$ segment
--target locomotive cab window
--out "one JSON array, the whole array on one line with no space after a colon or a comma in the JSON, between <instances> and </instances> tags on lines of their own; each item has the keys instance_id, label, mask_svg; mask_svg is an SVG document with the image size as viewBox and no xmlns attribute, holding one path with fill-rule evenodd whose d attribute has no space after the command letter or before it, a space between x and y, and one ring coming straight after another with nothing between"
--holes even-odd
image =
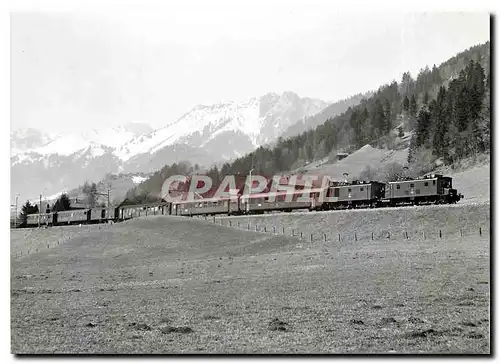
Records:
<instances>
[{"instance_id":1,"label":"locomotive cab window","mask_svg":"<svg viewBox=\"0 0 500 364\"><path fill-rule=\"evenodd\" d=\"M361 186L360 191L364 191L364 188L362 187Z\"/></svg>"},{"instance_id":2,"label":"locomotive cab window","mask_svg":"<svg viewBox=\"0 0 500 364\"><path fill-rule=\"evenodd\" d=\"M436 180L433 180L433 185L436 185Z\"/></svg>"},{"instance_id":3,"label":"locomotive cab window","mask_svg":"<svg viewBox=\"0 0 500 364\"><path fill-rule=\"evenodd\" d=\"M428 186L428 182L426 182L425 181L424 186Z\"/></svg>"},{"instance_id":4,"label":"locomotive cab window","mask_svg":"<svg viewBox=\"0 0 500 364\"><path fill-rule=\"evenodd\" d=\"M351 192L351 188L348 188L348 192Z\"/></svg>"},{"instance_id":5,"label":"locomotive cab window","mask_svg":"<svg viewBox=\"0 0 500 364\"><path fill-rule=\"evenodd\" d=\"M395 188L400 189L400 185L399 184L395 186L397 187Z\"/></svg>"},{"instance_id":6,"label":"locomotive cab window","mask_svg":"<svg viewBox=\"0 0 500 364\"><path fill-rule=\"evenodd\" d=\"M414 186L414 184L412 182L410 185L410 188L413 188Z\"/></svg>"}]
</instances>

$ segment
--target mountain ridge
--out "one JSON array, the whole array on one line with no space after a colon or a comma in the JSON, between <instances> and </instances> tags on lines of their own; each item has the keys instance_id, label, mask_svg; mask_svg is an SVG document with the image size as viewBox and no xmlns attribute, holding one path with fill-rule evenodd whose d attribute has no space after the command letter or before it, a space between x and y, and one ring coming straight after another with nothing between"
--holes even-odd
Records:
<instances>
[{"instance_id":1,"label":"mountain ridge","mask_svg":"<svg viewBox=\"0 0 500 364\"><path fill-rule=\"evenodd\" d=\"M107 173L130 173L143 172L150 173L166 164L186 160L205 165L210 165L220 160L225 161L240 157L263 144L277 139L281 132L303 118L317 113L329 105L321 100L299 96L292 92L288 91L281 94L271 92L259 97L254 97L239 101L228 101L210 105L196 105L176 120L156 129L144 123L136 122L110 127L97 128L61 135L49 135L34 129L29 133L34 141L30 142L22 140L26 133L17 130L11 132L11 160L13 184L21 195L37 196L39 192L30 187L30 183L25 181L25 176L36 176L37 183L50 194L69 189L84 182L82 178L99 181ZM87 173L84 177L80 171L75 171L73 178L60 168L83 168ZM96 172L89 170L95 166Z\"/></svg>"}]
</instances>

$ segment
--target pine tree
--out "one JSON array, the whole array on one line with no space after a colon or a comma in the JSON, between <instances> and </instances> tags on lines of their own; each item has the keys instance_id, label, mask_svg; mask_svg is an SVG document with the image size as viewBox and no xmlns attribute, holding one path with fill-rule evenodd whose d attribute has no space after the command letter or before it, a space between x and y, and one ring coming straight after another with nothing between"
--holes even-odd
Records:
<instances>
[{"instance_id":1,"label":"pine tree","mask_svg":"<svg viewBox=\"0 0 500 364\"><path fill-rule=\"evenodd\" d=\"M424 94L423 99L423 103L424 105L428 105L429 101L429 95L427 91Z\"/></svg>"},{"instance_id":2,"label":"pine tree","mask_svg":"<svg viewBox=\"0 0 500 364\"><path fill-rule=\"evenodd\" d=\"M384 124L383 131L384 129L384 134L388 134L391 131L392 127L392 117L391 106L388 100L386 99L384 103Z\"/></svg>"},{"instance_id":3,"label":"pine tree","mask_svg":"<svg viewBox=\"0 0 500 364\"><path fill-rule=\"evenodd\" d=\"M421 147L425 144L427 137L429 133L430 121L431 121L429 109L428 109L427 105L424 105L419 112L417 119L417 123L416 138L415 142L417 147Z\"/></svg>"},{"instance_id":4,"label":"pine tree","mask_svg":"<svg viewBox=\"0 0 500 364\"><path fill-rule=\"evenodd\" d=\"M409 100L407 95L406 94L403 100L403 106L402 104L403 109L405 112L409 112L410 104L410 100Z\"/></svg>"},{"instance_id":5,"label":"pine tree","mask_svg":"<svg viewBox=\"0 0 500 364\"><path fill-rule=\"evenodd\" d=\"M447 154L448 148L448 140L447 135L449 123L449 117L446 106L447 96L445 87L441 86L439 90L438 95L431 114L431 118L434 125L434 133L432 142L433 148L433 152L436 156L445 158L446 161L448 158Z\"/></svg>"},{"instance_id":6,"label":"pine tree","mask_svg":"<svg viewBox=\"0 0 500 364\"><path fill-rule=\"evenodd\" d=\"M66 211L71 209L71 205L70 200L67 194L62 194L56 201L54 204L53 209L54 212L61 211Z\"/></svg>"},{"instance_id":7,"label":"pine tree","mask_svg":"<svg viewBox=\"0 0 500 364\"><path fill-rule=\"evenodd\" d=\"M414 130L416 126L416 121L417 111L418 109L416 99L414 94L413 94L410 99L409 109L410 121L410 130Z\"/></svg>"},{"instance_id":8,"label":"pine tree","mask_svg":"<svg viewBox=\"0 0 500 364\"><path fill-rule=\"evenodd\" d=\"M36 205L32 205L29 200L22 206L21 211L19 218L20 217L21 224L19 225L23 227L26 226L27 220L27 216L31 214L35 214L39 212L38 206Z\"/></svg>"},{"instance_id":9,"label":"pine tree","mask_svg":"<svg viewBox=\"0 0 500 364\"><path fill-rule=\"evenodd\" d=\"M372 118L372 123L373 127L375 130L375 135L377 139L385 135L386 131L386 123L384 109L383 105L379 99L377 97L372 113L371 112Z\"/></svg>"}]
</instances>

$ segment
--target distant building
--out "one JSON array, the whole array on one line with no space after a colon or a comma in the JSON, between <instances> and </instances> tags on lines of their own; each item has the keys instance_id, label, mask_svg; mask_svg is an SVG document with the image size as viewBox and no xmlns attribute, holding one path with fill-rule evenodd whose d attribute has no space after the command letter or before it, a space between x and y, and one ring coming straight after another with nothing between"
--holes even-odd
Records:
<instances>
[{"instance_id":1,"label":"distant building","mask_svg":"<svg viewBox=\"0 0 500 364\"><path fill-rule=\"evenodd\" d=\"M350 154L348 153L339 152L338 154L337 152L336 159L339 161L345 158Z\"/></svg>"}]
</instances>

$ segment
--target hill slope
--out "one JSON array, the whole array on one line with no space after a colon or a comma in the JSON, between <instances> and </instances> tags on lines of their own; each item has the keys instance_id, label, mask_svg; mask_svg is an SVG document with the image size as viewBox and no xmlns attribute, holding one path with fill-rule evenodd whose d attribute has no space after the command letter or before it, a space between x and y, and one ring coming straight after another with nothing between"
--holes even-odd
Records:
<instances>
[{"instance_id":1,"label":"hill slope","mask_svg":"<svg viewBox=\"0 0 500 364\"><path fill-rule=\"evenodd\" d=\"M480 219L489 218L489 209L455 206L451 208L437 207L434 214L424 213L430 209L406 209L410 214L392 213L391 218L371 219L367 216L381 211L317 214L313 220L329 233L329 241L317 240L312 244L293 237L240 230L193 219L169 217L140 218L111 226L74 227L32 230L31 238L26 238L27 229L12 231L12 247L19 247L29 241L37 242L40 249L18 258L13 248L11 288L12 353L263 353L489 353L489 238L478 238L475 223ZM386 229L398 228L416 220L426 227L432 226L436 216L442 222L466 223L473 228L465 238L454 237L405 240L395 234L389 243L386 239L338 240L330 233L335 221L347 215L341 228ZM75 229L79 232L56 245L55 230ZM454 210L450 215L442 214L443 210ZM317 219L321 215L330 219Z\"/></svg>"}]
</instances>

